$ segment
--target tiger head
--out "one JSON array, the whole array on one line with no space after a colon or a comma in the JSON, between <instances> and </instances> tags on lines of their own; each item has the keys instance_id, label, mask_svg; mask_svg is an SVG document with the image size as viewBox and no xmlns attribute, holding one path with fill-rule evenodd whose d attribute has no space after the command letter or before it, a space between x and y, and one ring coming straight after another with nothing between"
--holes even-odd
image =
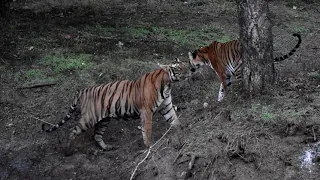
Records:
<instances>
[{"instance_id":1,"label":"tiger head","mask_svg":"<svg viewBox=\"0 0 320 180\"><path fill-rule=\"evenodd\" d=\"M159 66L163 69L168 72L172 81L178 81L182 79L184 79L188 77L190 73L188 73L189 68L188 68L186 64L181 61L177 58L175 58L173 62L167 65L162 65L158 63Z\"/></svg>"},{"instance_id":2,"label":"tiger head","mask_svg":"<svg viewBox=\"0 0 320 180\"><path fill-rule=\"evenodd\" d=\"M188 53L189 58L190 70L193 72L195 72L195 70L206 64L210 63L209 57L208 53L209 49L208 47L203 47L199 49L194 51L193 53L189 52Z\"/></svg>"}]
</instances>

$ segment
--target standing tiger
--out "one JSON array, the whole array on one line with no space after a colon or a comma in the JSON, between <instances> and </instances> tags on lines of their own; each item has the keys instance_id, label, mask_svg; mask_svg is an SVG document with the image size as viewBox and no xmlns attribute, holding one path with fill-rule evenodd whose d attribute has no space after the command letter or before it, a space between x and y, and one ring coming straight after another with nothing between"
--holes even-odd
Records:
<instances>
[{"instance_id":1,"label":"standing tiger","mask_svg":"<svg viewBox=\"0 0 320 180\"><path fill-rule=\"evenodd\" d=\"M161 68L146 74L134 81L125 80L91 87L80 90L76 95L70 108L69 112L63 120L54 126L48 129L45 129L45 124L42 125L42 129L47 132L51 132L57 129L70 119L71 115L75 110L77 104L80 102L81 118L72 130L68 141L66 155L70 154L70 143L76 136L90 128L95 127L94 139L102 149L107 149L107 144L103 141L102 137L106 129L107 123L113 118L125 118L129 117L137 119L141 118L141 127L144 143L148 149L151 143L152 120L153 114L157 111L164 116L165 120L175 126L180 124L172 104L171 89L171 82L180 80L180 79L188 69L178 58L175 62L169 65L160 65Z\"/></svg>"},{"instance_id":2,"label":"standing tiger","mask_svg":"<svg viewBox=\"0 0 320 180\"><path fill-rule=\"evenodd\" d=\"M211 68L215 70L221 82L218 97L218 102L222 101L225 95L226 87L232 84L230 79L233 74L237 79L241 78L241 68L242 61L240 51L240 44L239 40L235 40L224 43L218 42L216 41L212 42L209 46L203 47L199 49L194 51L193 53L189 52L188 54L190 62L190 66L192 73L201 66L206 65L210 66ZM294 48L287 54L283 56L275 58L273 62L278 62L286 59L290 56L293 55L296 50L299 46L301 42L301 36L298 34L294 34L292 35L298 37L298 42Z\"/></svg>"}]
</instances>

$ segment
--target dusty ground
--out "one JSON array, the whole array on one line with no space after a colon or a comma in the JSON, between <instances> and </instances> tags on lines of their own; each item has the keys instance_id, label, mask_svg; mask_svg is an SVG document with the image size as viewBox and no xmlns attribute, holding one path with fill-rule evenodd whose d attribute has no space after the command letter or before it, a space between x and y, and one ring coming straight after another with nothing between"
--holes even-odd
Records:
<instances>
[{"instance_id":1,"label":"dusty ground","mask_svg":"<svg viewBox=\"0 0 320 180\"><path fill-rule=\"evenodd\" d=\"M199 44L192 44L193 39L187 38L190 43L183 44L173 39L163 38L151 28L156 27L170 28L179 30L189 28L196 30L204 25L212 25L221 29L231 39L237 37L238 29L235 5L229 2L219 4L214 1L208 2L196 1L169 3L161 1L154 1L125 3L118 1L104 5L100 10L68 5L66 9L27 2L14 5L8 20L1 20L0 49L0 69L1 73L0 90L0 116L1 120L0 133L0 179L108 179L116 180L129 179L138 162L146 155L138 153L144 149L138 120L116 121L111 122L104 139L116 148L110 151L101 151L92 140L92 131L87 131L77 138L75 148L77 152L68 158L63 155L63 147L69 132L67 128L72 127L73 120L63 128L51 134L44 133L41 129L42 120L53 123L58 122L66 113L75 90L90 85L122 79L134 79L156 67L156 62L165 63L176 57L187 61L187 53ZM277 85L270 94L257 99L244 98L237 83L232 86L224 102L220 103L216 101L219 84L216 75L208 68L203 68L202 74L195 74L191 79L174 84L172 94L184 128L184 145L179 156L179 149L175 149L170 140L170 132L159 146L137 170L135 179L234 179L238 180L301 179L316 179L320 177L318 161L309 169L301 167L300 158L308 147L312 147L320 138L320 58L320 11L320 5L311 1L299 2L273 1L270 5L274 27L274 55L278 56L292 48L297 41L290 35L295 32L301 33L303 42L300 49L289 59L276 65ZM90 69L61 71L58 75L40 61L45 55L57 53L89 54L94 65ZM120 29L124 27L132 27L138 24L149 33L134 38L120 31L99 31L98 26ZM156 142L169 127L160 116L156 115L154 120L153 141ZM54 80L55 85L38 88L24 89L19 88L36 82L40 79ZM191 153L197 154L193 168L186 174ZM48 73L45 77L30 74L32 69L39 69ZM203 41L209 42L218 37L202 37ZM120 42L124 43L121 47L116 45ZM205 109L203 103L209 103Z\"/></svg>"}]
</instances>

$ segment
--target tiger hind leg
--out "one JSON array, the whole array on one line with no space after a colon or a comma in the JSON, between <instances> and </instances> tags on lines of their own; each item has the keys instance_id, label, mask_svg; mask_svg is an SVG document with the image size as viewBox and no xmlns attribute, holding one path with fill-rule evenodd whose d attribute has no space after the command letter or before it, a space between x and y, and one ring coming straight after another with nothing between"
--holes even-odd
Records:
<instances>
[{"instance_id":1,"label":"tiger hind leg","mask_svg":"<svg viewBox=\"0 0 320 180\"><path fill-rule=\"evenodd\" d=\"M65 148L65 155L68 156L72 155L73 154L73 150L71 149L72 143L76 137L77 136L82 132L85 130L82 130L79 126L80 124L76 126L72 129L72 131L69 136L69 138L67 144Z\"/></svg>"},{"instance_id":2,"label":"tiger hind leg","mask_svg":"<svg viewBox=\"0 0 320 180\"><path fill-rule=\"evenodd\" d=\"M110 120L110 118L104 118L95 125L95 130L94 139L100 147L104 150L111 150L113 147L111 145L107 145L103 140L103 138L102 138L107 126L107 124Z\"/></svg>"}]
</instances>

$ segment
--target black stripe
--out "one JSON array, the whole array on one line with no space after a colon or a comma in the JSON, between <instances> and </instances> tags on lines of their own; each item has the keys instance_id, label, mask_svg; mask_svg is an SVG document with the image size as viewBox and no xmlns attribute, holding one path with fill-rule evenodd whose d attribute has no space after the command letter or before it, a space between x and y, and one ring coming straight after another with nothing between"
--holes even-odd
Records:
<instances>
[{"instance_id":1,"label":"black stripe","mask_svg":"<svg viewBox=\"0 0 320 180\"><path fill-rule=\"evenodd\" d=\"M105 116L104 115L103 113L105 112L103 112L104 106L104 102L106 94L108 88L106 88L104 92L101 93L103 93L101 99L101 108L102 106L101 111L101 117ZM104 84L106 85L103 85L101 89L105 89L103 88L109 84Z\"/></svg>"},{"instance_id":2,"label":"black stripe","mask_svg":"<svg viewBox=\"0 0 320 180\"><path fill-rule=\"evenodd\" d=\"M119 97L115 104L115 112L118 117L121 117L121 110L120 99Z\"/></svg>"},{"instance_id":3,"label":"black stripe","mask_svg":"<svg viewBox=\"0 0 320 180\"><path fill-rule=\"evenodd\" d=\"M170 104L169 102L165 107L158 111L161 111L167 108Z\"/></svg>"},{"instance_id":4,"label":"black stripe","mask_svg":"<svg viewBox=\"0 0 320 180\"><path fill-rule=\"evenodd\" d=\"M164 86L164 81L165 80L161 79L160 93L162 99L166 99L165 98L163 94L164 90L164 88L165 84Z\"/></svg>"},{"instance_id":5,"label":"black stripe","mask_svg":"<svg viewBox=\"0 0 320 180\"><path fill-rule=\"evenodd\" d=\"M167 118L167 122L169 122L173 121L173 116L171 116L168 120Z\"/></svg>"},{"instance_id":6,"label":"black stripe","mask_svg":"<svg viewBox=\"0 0 320 180\"><path fill-rule=\"evenodd\" d=\"M105 96L110 93L107 91L109 91L112 84L110 83L111 84L107 84L107 86L104 92L102 93L104 93L102 99L102 108L103 106L102 111L105 107L106 109L106 111L105 112L101 112L102 117L107 117L105 116L109 115L109 106L108 108L109 104L105 105L107 104L103 104L105 103Z\"/></svg>"},{"instance_id":7,"label":"black stripe","mask_svg":"<svg viewBox=\"0 0 320 180\"><path fill-rule=\"evenodd\" d=\"M164 116L169 113L172 109L172 106L168 111L163 114L163 116Z\"/></svg>"},{"instance_id":8,"label":"black stripe","mask_svg":"<svg viewBox=\"0 0 320 180\"><path fill-rule=\"evenodd\" d=\"M109 114L112 103L114 96L117 90L120 83L119 80L117 83L116 81L116 86L114 90L113 91L108 103L109 103L107 108L108 114ZM116 112L116 108L115 106L115 110Z\"/></svg>"},{"instance_id":9,"label":"black stripe","mask_svg":"<svg viewBox=\"0 0 320 180\"><path fill-rule=\"evenodd\" d=\"M161 70L163 69L159 70L157 74L154 74L154 75L156 79L163 70Z\"/></svg>"}]
</instances>

